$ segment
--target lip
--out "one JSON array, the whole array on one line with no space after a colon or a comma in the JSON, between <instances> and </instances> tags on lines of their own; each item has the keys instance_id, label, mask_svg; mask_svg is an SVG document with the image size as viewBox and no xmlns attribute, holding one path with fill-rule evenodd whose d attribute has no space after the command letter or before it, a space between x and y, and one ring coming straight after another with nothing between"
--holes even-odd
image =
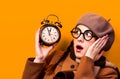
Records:
<instances>
[{"instance_id":1,"label":"lip","mask_svg":"<svg viewBox=\"0 0 120 79\"><path fill-rule=\"evenodd\" d=\"M76 45L76 52L79 52L80 53L83 49L84 48L80 45Z\"/></svg>"}]
</instances>

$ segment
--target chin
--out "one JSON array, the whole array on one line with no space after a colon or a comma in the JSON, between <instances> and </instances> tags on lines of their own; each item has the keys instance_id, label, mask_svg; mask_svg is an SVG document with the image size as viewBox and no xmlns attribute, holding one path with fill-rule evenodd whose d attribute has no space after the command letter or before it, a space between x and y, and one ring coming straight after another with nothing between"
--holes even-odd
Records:
<instances>
[{"instance_id":1,"label":"chin","mask_svg":"<svg viewBox=\"0 0 120 79\"><path fill-rule=\"evenodd\" d=\"M78 52L75 52L75 56L78 58L84 57L82 56L84 55Z\"/></svg>"}]
</instances>

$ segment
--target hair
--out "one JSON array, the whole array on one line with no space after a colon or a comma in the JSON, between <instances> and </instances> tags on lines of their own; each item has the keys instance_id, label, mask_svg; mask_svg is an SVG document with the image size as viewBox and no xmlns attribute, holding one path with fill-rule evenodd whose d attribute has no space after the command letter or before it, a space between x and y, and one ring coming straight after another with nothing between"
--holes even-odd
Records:
<instances>
[{"instance_id":1,"label":"hair","mask_svg":"<svg viewBox=\"0 0 120 79\"><path fill-rule=\"evenodd\" d=\"M57 66L61 61L65 60L66 56L67 57L71 50L72 47L73 49L73 41L71 41L71 42L67 49L59 60L54 64L48 65L46 72L48 74L52 74Z\"/></svg>"}]
</instances>

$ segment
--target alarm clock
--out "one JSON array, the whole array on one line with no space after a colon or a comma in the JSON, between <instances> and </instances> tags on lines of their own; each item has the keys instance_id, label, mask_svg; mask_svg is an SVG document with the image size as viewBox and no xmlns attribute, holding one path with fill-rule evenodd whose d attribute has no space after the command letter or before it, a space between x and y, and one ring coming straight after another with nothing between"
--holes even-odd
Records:
<instances>
[{"instance_id":1,"label":"alarm clock","mask_svg":"<svg viewBox=\"0 0 120 79\"><path fill-rule=\"evenodd\" d=\"M45 19L41 22L42 28L41 26L40 31L39 35L40 33L39 38L40 42L39 40L40 44L47 46L50 46L58 42L59 42L59 41L61 37L61 33L59 28L62 28L62 26L60 22L59 23L59 18L55 15L53 14L49 14L51 15L48 15L46 19ZM54 22L47 19L51 16L52 16L56 18L58 20L56 21L53 23Z\"/></svg>"}]
</instances>

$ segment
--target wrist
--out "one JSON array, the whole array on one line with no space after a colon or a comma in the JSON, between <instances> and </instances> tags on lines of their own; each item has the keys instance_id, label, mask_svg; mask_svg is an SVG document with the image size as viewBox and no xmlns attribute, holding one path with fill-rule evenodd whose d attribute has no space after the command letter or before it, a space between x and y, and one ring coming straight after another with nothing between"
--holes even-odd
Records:
<instances>
[{"instance_id":1,"label":"wrist","mask_svg":"<svg viewBox=\"0 0 120 79\"><path fill-rule=\"evenodd\" d=\"M89 54L90 53L87 53L84 55L92 59L93 60L94 60L94 56Z\"/></svg>"}]
</instances>

